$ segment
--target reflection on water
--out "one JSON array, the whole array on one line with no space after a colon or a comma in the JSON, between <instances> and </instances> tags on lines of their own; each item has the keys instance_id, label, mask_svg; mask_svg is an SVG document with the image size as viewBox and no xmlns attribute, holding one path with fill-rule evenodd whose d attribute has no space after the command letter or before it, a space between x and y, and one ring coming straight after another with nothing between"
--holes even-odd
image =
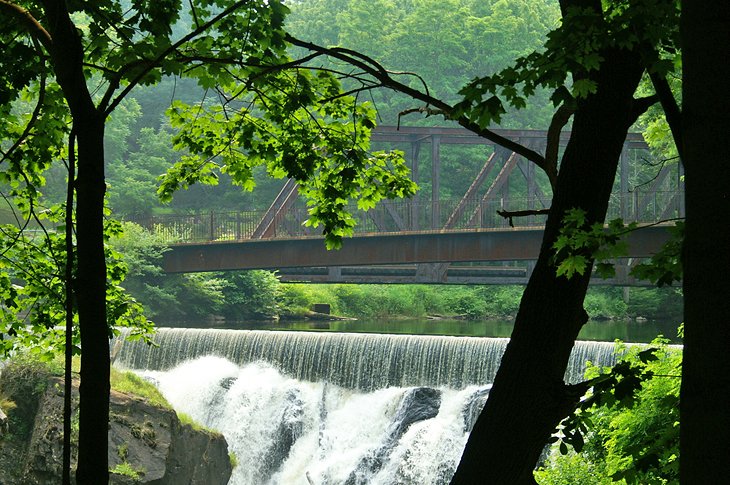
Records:
<instances>
[{"instance_id":1,"label":"reflection on water","mask_svg":"<svg viewBox=\"0 0 730 485\"><path fill-rule=\"evenodd\" d=\"M365 320L349 321L290 321L268 322L225 322L217 321L213 324L194 322L180 323L177 327L242 329L249 330L286 330L369 333L465 336L492 337L509 337L512 331L513 322L492 320L487 321L439 320L420 319L418 320L390 320L369 321ZM674 343L682 343L677 336L678 323L650 321L645 322L625 321L604 321L596 322L592 321L585 325L579 335L580 340L612 341L619 339L628 342L648 342L661 334Z\"/></svg>"}]
</instances>

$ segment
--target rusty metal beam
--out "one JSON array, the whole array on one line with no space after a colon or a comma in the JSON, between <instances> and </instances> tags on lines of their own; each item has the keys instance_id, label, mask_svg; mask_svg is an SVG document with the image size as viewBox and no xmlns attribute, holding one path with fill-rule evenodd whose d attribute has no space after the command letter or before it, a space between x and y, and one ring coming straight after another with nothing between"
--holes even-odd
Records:
<instances>
[{"instance_id":1,"label":"rusty metal beam","mask_svg":"<svg viewBox=\"0 0 730 485\"><path fill-rule=\"evenodd\" d=\"M345 240L342 250L326 251L323 239L317 238L266 240L252 240L237 242L217 242L202 244L186 244L174 246L164 254L163 268L169 273L196 272L249 269L275 269L297 267L336 266L357 266L397 264L532 260L537 258L542 240L542 229L508 229L500 230L463 231L353 237ZM630 257L647 257L655 253L670 236L665 226L652 226L631 233L628 238Z\"/></svg>"},{"instance_id":2,"label":"rusty metal beam","mask_svg":"<svg viewBox=\"0 0 730 485\"><path fill-rule=\"evenodd\" d=\"M521 267L498 266L476 267L450 266L444 275L437 275L432 280L424 279L422 275L418 275L416 265L392 265L388 266L337 267L333 275L333 268L320 267L310 268L288 268L279 271L277 275L282 282L293 283L405 284L424 283L431 284L486 285L526 285L529 277L529 268ZM631 277L627 278L618 275L627 273L627 266L617 266L617 277L608 279L596 277L591 279L591 285L610 286L630 286L653 287L652 283L635 279Z\"/></svg>"},{"instance_id":3,"label":"rusty metal beam","mask_svg":"<svg viewBox=\"0 0 730 485\"><path fill-rule=\"evenodd\" d=\"M499 173L482 198L482 204L476 207L467 222L467 226L472 226L477 219L481 216L481 208L484 203L494 196L494 194L504 187L508 186L509 177L517 162L518 158L517 154L513 152L505 162Z\"/></svg>"},{"instance_id":4,"label":"rusty metal beam","mask_svg":"<svg viewBox=\"0 0 730 485\"><path fill-rule=\"evenodd\" d=\"M273 237L275 232L277 222L281 215L287 211L291 205L295 202L298 195L298 183L293 178L289 178L286 182L273 202L255 229L251 237L253 239Z\"/></svg>"},{"instance_id":5,"label":"rusty metal beam","mask_svg":"<svg viewBox=\"0 0 730 485\"><path fill-rule=\"evenodd\" d=\"M475 144L494 145L495 143L480 137L472 132L460 127L420 127L402 126L398 128L394 126L378 126L372 133L371 141L376 142L391 142L410 143L417 139L424 141L424 137L440 135L442 144ZM547 130L511 130L495 129L494 132L506 138L523 141L530 140L538 141L543 144L547 137ZM629 148L648 148L640 133L628 133L626 143ZM561 144L566 144L570 137L570 132L563 131L560 140Z\"/></svg>"},{"instance_id":6,"label":"rusty metal beam","mask_svg":"<svg viewBox=\"0 0 730 485\"><path fill-rule=\"evenodd\" d=\"M475 179L470 186L448 219L442 229L450 229L454 228L459 220L462 216L466 207L467 201L475 198L478 192L479 188L483 185L484 181L493 168L498 158L497 155L498 151L494 151L489 157Z\"/></svg>"}]
</instances>

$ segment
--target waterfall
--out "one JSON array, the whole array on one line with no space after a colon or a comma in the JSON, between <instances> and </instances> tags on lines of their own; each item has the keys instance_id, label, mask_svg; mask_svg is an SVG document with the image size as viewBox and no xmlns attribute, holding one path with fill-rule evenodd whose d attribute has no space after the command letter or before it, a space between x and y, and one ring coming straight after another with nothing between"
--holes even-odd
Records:
<instances>
[{"instance_id":1,"label":"waterfall","mask_svg":"<svg viewBox=\"0 0 730 485\"><path fill-rule=\"evenodd\" d=\"M224 434L238 461L229 485L448 485L475 420L485 402L507 340L490 338L181 329L159 329L155 338L160 347L116 340L113 349L115 365L132 369L154 382L173 406L203 424ZM606 365L613 363L613 343L578 342L566 376L573 382L582 375L585 359Z\"/></svg>"},{"instance_id":2,"label":"waterfall","mask_svg":"<svg viewBox=\"0 0 730 485\"><path fill-rule=\"evenodd\" d=\"M187 360L209 355L223 357L239 365L262 361L270 364L286 375L301 380L313 382L325 381L343 387L367 391L393 386L446 386L458 389L475 384L479 385L492 382L508 339L498 338L399 335L278 331L200 329L169 329L161 328L154 337L158 347L116 340L113 349L115 364L133 369L166 370ZM613 365L613 344L604 342L584 342L578 341L574 349L566 374L566 381L575 382L581 379L586 359L604 365Z\"/></svg>"}]
</instances>

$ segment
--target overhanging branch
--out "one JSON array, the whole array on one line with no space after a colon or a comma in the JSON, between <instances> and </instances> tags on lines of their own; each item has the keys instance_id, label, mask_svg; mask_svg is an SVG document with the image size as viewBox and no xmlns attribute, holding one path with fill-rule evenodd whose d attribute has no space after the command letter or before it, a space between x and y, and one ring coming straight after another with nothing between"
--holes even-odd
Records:
<instances>
[{"instance_id":1,"label":"overhanging branch","mask_svg":"<svg viewBox=\"0 0 730 485\"><path fill-rule=\"evenodd\" d=\"M160 65L164 59L183 45L204 32L223 18L247 4L251 0L240 0L224 10L220 13L195 29L164 50L155 58L149 61L145 67L133 78L120 94L111 101L108 106L100 104L99 109L103 110L106 115L110 114L127 95L147 74ZM104 97L105 102L111 99L111 94L116 89L111 85Z\"/></svg>"},{"instance_id":2,"label":"overhanging branch","mask_svg":"<svg viewBox=\"0 0 730 485\"><path fill-rule=\"evenodd\" d=\"M659 101L664 111L666 119L671 131L680 158L684 163L683 150L682 127L682 115L680 109L668 83L665 77L661 76L656 72L649 71L650 78L658 96Z\"/></svg>"},{"instance_id":3,"label":"overhanging branch","mask_svg":"<svg viewBox=\"0 0 730 485\"><path fill-rule=\"evenodd\" d=\"M548 131L547 136L545 155L545 171L554 192L557 181L558 168L557 170L560 137L561 131L575 111L575 106L572 102L571 104L562 104L553 115Z\"/></svg>"},{"instance_id":4,"label":"overhanging branch","mask_svg":"<svg viewBox=\"0 0 730 485\"><path fill-rule=\"evenodd\" d=\"M535 151L483 127L463 116L453 117L454 108L447 103L427 93L411 87L394 79L391 73L376 61L361 53L348 49L336 47L328 48L309 42L303 41L287 34L286 41L294 45L322 55L334 58L359 68L377 80L381 86L399 92L426 103L426 107L431 106L442 113L445 118L456 122L463 127L476 134L520 155L539 166L543 170L547 172L544 157ZM307 56L308 60L313 57Z\"/></svg>"},{"instance_id":5,"label":"overhanging branch","mask_svg":"<svg viewBox=\"0 0 730 485\"><path fill-rule=\"evenodd\" d=\"M35 38L44 46L46 50L50 52L53 42L49 33L29 11L22 7L14 3L7 0L0 0L0 9L7 12L18 20L34 38Z\"/></svg>"},{"instance_id":6,"label":"overhanging branch","mask_svg":"<svg viewBox=\"0 0 730 485\"><path fill-rule=\"evenodd\" d=\"M526 210L514 211L498 210L497 214L506 219L508 219L510 227L514 227L513 220L514 217L524 217L534 215L548 215L551 209L547 208L547 209Z\"/></svg>"},{"instance_id":7,"label":"overhanging branch","mask_svg":"<svg viewBox=\"0 0 730 485\"><path fill-rule=\"evenodd\" d=\"M46 71L41 68L41 74L38 98L34 109L29 120L20 136L15 141L11 147L5 152L0 160L0 164L10 157L15 150L19 148L30 134L33 127L36 123L40 114L44 101L45 103L46 85ZM41 48L37 44L38 40L33 40L37 48Z\"/></svg>"}]
</instances>

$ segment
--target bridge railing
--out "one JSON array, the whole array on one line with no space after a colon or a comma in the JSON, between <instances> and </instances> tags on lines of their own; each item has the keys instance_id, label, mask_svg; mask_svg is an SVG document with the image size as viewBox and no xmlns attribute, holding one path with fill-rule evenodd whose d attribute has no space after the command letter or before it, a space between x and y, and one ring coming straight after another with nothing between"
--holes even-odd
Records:
<instances>
[{"instance_id":1,"label":"bridge railing","mask_svg":"<svg viewBox=\"0 0 730 485\"><path fill-rule=\"evenodd\" d=\"M464 201L457 199L434 201L415 198L409 200L383 201L375 208L364 213L351 206L353 216L357 222L355 234L428 232L446 230L490 229L509 228L509 221L497 214L498 210L518 210L546 208L546 202L538 198L498 198L487 200L476 199ZM214 212L191 214L162 215L133 221L157 234L167 243L194 243L218 241L250 240L266 211L240 211L235 212ZM644 193L637 191L623 194L614 194L610 200L607 219L622 218L626 222L651 223L683 216L683 193L676 191L657 191ZM321 235L321 228L310 228L303 225L309 216L303 203L297 203L286 212L275 215L273 238L311 237ZM546 216L536 215L514 219L515 226L523 227L542 227ZM455 219L452 214L460 214ZM459 211L455 212L460 203Z\"/></svg>"}]
</instances>

